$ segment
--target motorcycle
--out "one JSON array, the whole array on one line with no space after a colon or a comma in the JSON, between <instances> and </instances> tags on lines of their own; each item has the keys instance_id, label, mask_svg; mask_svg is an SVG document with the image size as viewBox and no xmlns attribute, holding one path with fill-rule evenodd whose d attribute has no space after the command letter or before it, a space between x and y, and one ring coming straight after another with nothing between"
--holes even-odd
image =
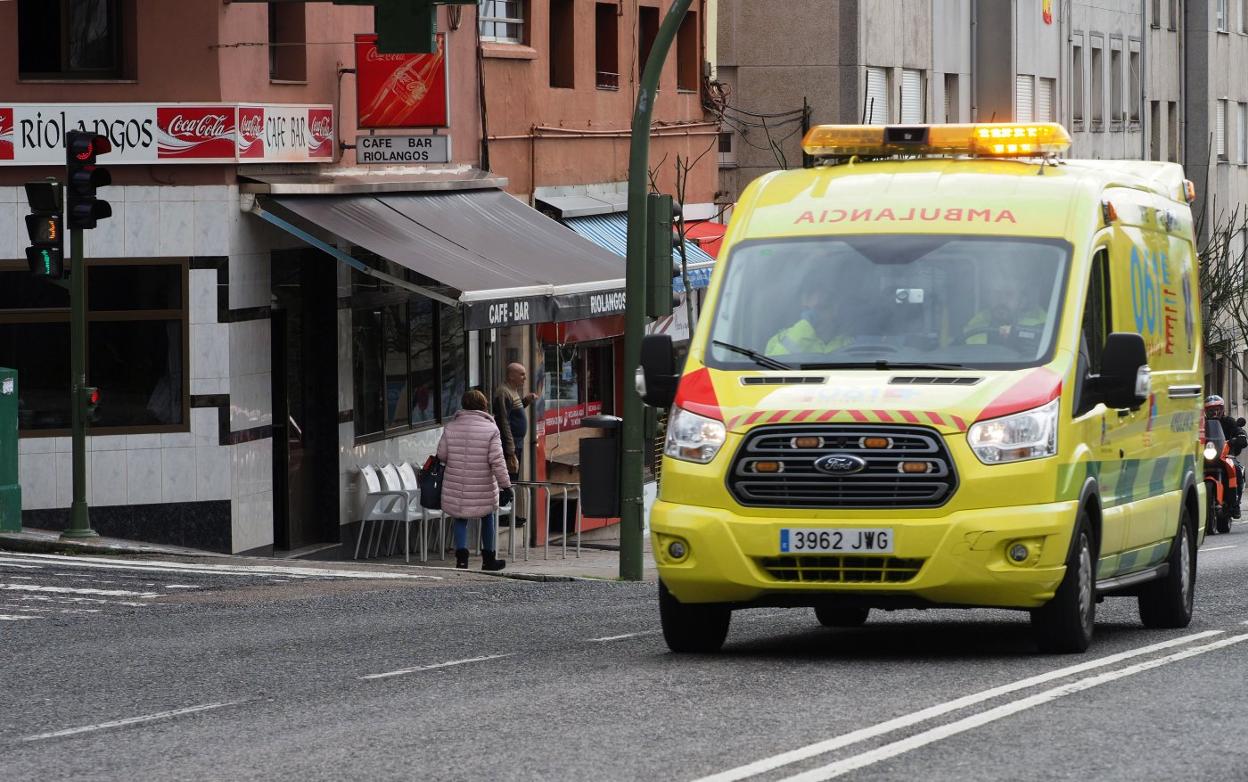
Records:
<instances>
[{"instance_id":1,"label":"motorcycle","mask_svg":"<svg viewBox=\"0 0 1248 782\"><path fill-rule=\"evenodd\" d=\"M1233 445L1226 438L1221 425L1217 420L1206 420L1206 431L1204 451L1204 480L1206 484L1207 510L1207 534L1228 533L1238 497L1238 488L1242 470L1237 463L1233 454Z\"/></svg>"}]
</instances>

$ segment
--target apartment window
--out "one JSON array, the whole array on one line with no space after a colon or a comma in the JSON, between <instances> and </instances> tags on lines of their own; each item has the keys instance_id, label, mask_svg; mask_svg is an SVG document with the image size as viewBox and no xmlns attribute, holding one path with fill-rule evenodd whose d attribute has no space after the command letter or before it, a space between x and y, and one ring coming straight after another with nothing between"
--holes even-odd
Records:
<instances>
[{"instance_id":1,"label":"apartment window","mask_svg":"<svg viewBox=\"0 0 1248 782\"><path fill-rule=\"evenodd\" d=\"M1015 122L1032 122L1034 118L1034 88L1035 80L1033 75L1017 75L1015 81Z\"/></svg>"},{"instance_id":2,"label":"apartment window","mask_svg":"<svg viewBox=\"0 0 1248 782\"><path fill-rule=\"evenodd\" d=\"M659 8L650 6L639 6L638 11L638 75L642 74L644 70L659 29Z\"/></svg>"},{"instance_id":3,"label":"apartment window","mask_svg":"<svg viewBox=\"0 0 1248 782\"><path fill-rule=\"evenodd\" d=\"M1041 122L1055 122L1054 109L1054 104L1056 88L1056 82L1054 78L1037 78L1035 120Z\"/></svg>"},{"instance_id":4,"label":"apartment window","mask_svg":"<svg viewBox=\"0 0 1248 782\"><path fill-rule=\"evenodd\" d=\"M575 21L573 0L549 0L549 85L555 88L573 88L575 84Z\"/></svg>"},{"instance_id":5,"label":"apartment window","mask_svg":"<svg viewBox=\"0 0 1248 782\"><path fill-rule=\"evenodd\" d=\"M1161 102L1157 101L1150 101L1150 108L1149 137L1149 160L1161 160L1162 149L1161 148L1162 131L1161 126Z\"/></svg>"},{"instance_id":6,"label":"apartment window","mask_svg":"<svg viewBox=\"0 0 1248 782\"><path fill-rule=\"evenodd\" d=\"M1090 91L1091 106L1090 111L1091 122L1093 131L1104 131L1104 83L1103 40L1098 36L1093 36L1091 40L1090 71L1091 86Z\"/></svg>"},{"instance_id":7,"label":"apartment window","mask_svg":"<svg viewBox=\"0 0 1248 782\"><path fill-rule=\"evenodd\" d=\"M1072 99L1072 106L1071 117L1075 129L1082 129L1085 112L1085 89L1086 79L1082 40L1082 35L1076 35L1072 47L1071 91Z\"/></svg>"},{"instance_id":8,"label":"apartment window","mask_svg":"<svg viewBox=\"0 0 1248 782\"><path fill-rule=\"evenodd\" d=\"M1182 162L1180 152L1181 136L1178 109L1178 103L1174 101L1170 101L1167 105L1167 133L1169 141L1169 151L1167 159L1171 162Z\"/></svg>"},{"instance_id":9,"label":"apartment window","mask_svg":"<svg viewBox=\"0 0 1248 782\"><path fill-rule=\"evenodd\" d=\"M1216 107L1215 138L1216 156L1219 161L1223 161L1227 160L1227 100L1218 100Z\"/></svg>"},{"instance_id":10,"label":"apartment window","mask_svg":"<svg viewBox=\"0 0 1248 782\"><path fill-rule=\"evenodd\" d=\"M618 14L618 6L613 3L596 3L595 9L596 85L598 89L619 90Z\"/></svg>"},{"instance_id":11,"label":"apartment window","mask_svg":"<svg viewBox=\"0 0 1248 782\"><path fill-rule=\"evenodd\" d=\"M719 167L724 168L732 168L736 167L737 163L734 134L731 130L720 132L718 138L718 159Z\"/></svg>"},{"instance_id":12,"label":"apartment window","mask_svg":"<svg viewBox=\"0 0 1248 782\"><path fill-rule=\"evenodd\" d=\"M88 385L100 387L104 400L90 423L94 433L165 432L184 430L188 419L187 322L187 262L128 259L124 261L87 261L87 345L86 366ZM16 368L19 372L18 427L23 433L68 434L71 412L70 399L69 302L66 290L31 277L25 266L0 261L0 366Z\"/></svg>"},{"instance_id":13,"label":"apartment window","mask_svg":"<svg viewBox=\"0 0 1248 782\"><path fill-rule=\"evenodd\" d=\"M1150 5L1151 11L1151 17L1150 22L1152 27L1160 27L1162 15L1161 0L1152 0Z\"/></svg>"},{"instance_id":14,"label":"apartment window","mask_svg":"<svg viewBox=\"0 0 1248 782\"><path fill-rule=\"evenodd\" d=\"M1139 125L1141 118L1142 88L1141 56L1140 43L1133 41L1129 43L1128 64L1128 88L1129 92L1127 100L1128 110L1128 121L1135 126Z\"/></svg>"},{"instance_id":15,"label":"apartment window","mask_svg":"<svg viewBox=\"0 0 1248 782\"><path fill-rule=\"evenodd\" d=\"M119 0L17 0L18 26L17 40L19 75L25 78L120 78L123 74L123 28L126 11L132 16L133 5Z\"/></svg>"},{"instance_id":16,"label":"apartment window","mask_svg":"<svg viewBox=\"0 0 1248 782\"><path fill-rule=\"evenodd\" d=\"M1248 34L1248 0L1241 0L1239 11L1239 32L1241 33Z\"/></svg>"},{"instance_id":17,"label":"apartment window","mask_svg":"<svg viewBox=\"0 0 1248 782\"><path fill-rule=\"evenodd\" d=\"M883 68L866 67L866 106L864 106L866 119L866 124L887 124L890 120L890 115L888 102L889 92L887 71Z\"/></svg>"},{"instance_id":18,"label":"apartment window","mask_svg":"<svg viewBox=\"0 0 1248 782\"><path fill-rule=\"evenodd\" d=\"M352 301L352 332L355 436L360 438L403 433L452 416L466 387L467 352L461 317L454 309L381 283L355 272Z\"/></svg>"},{"instance_id":19,"label":"apartment window","mask_svg":"<svg viewBox=\"0 0 1248 782\"><path fill-rule=\"evenodd\" d=\"M959 85L959 74L945 74L944 79L944 123L956 123L961 122Z\"/></svg>"},{"instance_id":20,"label":"apartment window","mask_svg":"<svg viewBox=\"0 0 1248 782\"><path fill-rule=\"evenodd\" d=\"M1216 29L1221 32L1226 32L1228 29L1227 18L1228 14L1227 5L1227 0L1216 0Z\"/></svg>"},{"instance_id":21,"label":"apartment window","mask_svg":"<svg viewBox=\"0 0 1248 782\"><path fill-rule=\"evenodd\" d=\"M688 11L679 27L676 44L677 66L677 89L683 91L696 92L700 89L701 77L698 16L696 12Z\"/></svg>"},{"instance_id":22,"label":"apartment window","mask_svg":"<svg viewBox=\"0 0 1248 782\"><path fill-rule=\"evenodd\" d=\"M1173 30L1177 30L1178 14L1178 0L1168 0L1168 29Z\"/></svg>"},{"instance_id":23,"label":"apartment window","mask_svg":"<svg viewBox=\"0 0 1248 782\"><path fill-rule=\"evenodd\" d=\"M1237 162L1241 164L1248 164L1248 103L1237 103L1237 145L1238 155Z\"/></svg>"},{"instance_id":24,"label":"apartment window","mask_svg":"<svg viewBox=\"0 0 1248 782\"><path fill-rule=\"evenodd\" d=\"M268 28L269 78L275 81L306 81L306 6L301 3L272 3L268 3Z\"/></svg>"},{"instance_id":25,"label":"apartment window","mask_svg":"<svg viewBox=\"0 0 1248 782\"><path fill-rule=\"evenodd\" d=\"M524 44L526 32L525 28L526 6L525 0L480 0L479 9L479 22L481 39L488 41Z\"/></svg>"},{"instance_id":26,"label":"apartment window","mask_svg":"<svg viewBox=\"0 0 1248 782\"><path fill-rule=\"evenodd\" d=\"M923 104L923 71L911 69L903 69L901 73L900 106L900 122L908 124L922 124L925 120L925 108Z\"/></svg>"},{"instance_id":27,"label":"apartment window","mask_svg":"<svg viewBox=\"0 0 1248 782\"><path fill-rule=\"evenodd\" d=\"M1122 40L1111 40L1110 45L1111 49L1110 56L1110 120L1111 126L1119 127L1124 120L1124 103L1122 61Z\"/></svg>"}]
</instances>

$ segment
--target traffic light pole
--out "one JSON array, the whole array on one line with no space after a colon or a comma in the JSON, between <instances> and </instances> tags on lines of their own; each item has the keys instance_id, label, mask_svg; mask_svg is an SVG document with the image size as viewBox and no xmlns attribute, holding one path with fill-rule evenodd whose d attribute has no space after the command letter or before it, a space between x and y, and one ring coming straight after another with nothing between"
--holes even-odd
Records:
<instances>
[{"instance_id":1,"label":"traffic light pole","mask_svg":"<svg viewBox=\"0 0 1248 782\"><path fill-rule=\"evenodd\" d=\"M86 498L86 455L85 432L86 427L85 370L86 331L85 324L86 272L85 272L82 229L71 229L69 233L71 254L70 275L70 291L71 319L70 323L72 459L72 501L68 528L62 533L62 538L86 538L99 536L91 529Z\"/></svg>"},{"instance_id":2,"label":"traffic light pole","mask_svg":"<svg viewBox=\"0 0 1248 782\"><path fill-rule=\"evenodd\" d=\"M651 124L654 100L663 64L692 0L675 0L659 29L649 54L640 83L632 125L628 189L628 217L626 291L625 372L631 372L639 365L641 345L645 327L648 172ZM644 463L644 437L643 402L630 381L623 384L621 471L620 476L621 519L620 579L638 581L643 577L643 521L644 507L642 474Z\"/></svg>"}]
</instances>

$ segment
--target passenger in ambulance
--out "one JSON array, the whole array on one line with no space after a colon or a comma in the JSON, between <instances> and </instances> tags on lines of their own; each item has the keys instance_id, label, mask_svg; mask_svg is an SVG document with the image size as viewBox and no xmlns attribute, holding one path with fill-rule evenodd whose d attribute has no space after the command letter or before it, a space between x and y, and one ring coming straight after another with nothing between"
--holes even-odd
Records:
<instances>
[{"instance_id":1,"label":"passenger in ambulance","mask_svg":"<svg viewBox=\"0 0 1248 782\"><path fill-rule=\"evenodd\" d=\"M798 318L792 325L782 328L769 339L764 352L769 356L808 354L826 354L845 346L849 340L837 328L839 320L836 313L829 281L822 274L812 273L804 277L799 296L800 309Z\"/></svg>"},{"instance_id":2,"label":"passenger in ambulance","mask_svg":"<svg viewBox=\"0 0 1248 782\"><path fill-rule=\"evenodd\" d=\"M988 303L966 325L963 330L964 343L970 345L998 344L1025 351L1039 342L1047 317L1045 311L1035 305L1031 299L1026 280L1022 277L1006 273L991 283L987 293Z\"/></svg>"}]
</instances>

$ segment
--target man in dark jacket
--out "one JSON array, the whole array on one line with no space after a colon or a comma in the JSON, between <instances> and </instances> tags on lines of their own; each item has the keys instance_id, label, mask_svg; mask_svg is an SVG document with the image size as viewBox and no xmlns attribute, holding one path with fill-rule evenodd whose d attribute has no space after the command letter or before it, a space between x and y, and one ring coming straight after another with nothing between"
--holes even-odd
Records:
<instances>
[{"instance_id":1,"label":"man in dark jacket","mask_svg":"<svg viewBox=\"0 0 1248 782\"><path fill-rule=\"evenodd\" d=\"M492 402L492 412L501 435L504 455L510 477L513 482L519 479L521 462L524 451L524 443L528 428L528 423L525 408L529 408L537 397L536 393L524 391L527 378L527 372L524 366L518 363L510 363L506 369L505 382L496 388Z\"/></svg>"}]
</instances>

